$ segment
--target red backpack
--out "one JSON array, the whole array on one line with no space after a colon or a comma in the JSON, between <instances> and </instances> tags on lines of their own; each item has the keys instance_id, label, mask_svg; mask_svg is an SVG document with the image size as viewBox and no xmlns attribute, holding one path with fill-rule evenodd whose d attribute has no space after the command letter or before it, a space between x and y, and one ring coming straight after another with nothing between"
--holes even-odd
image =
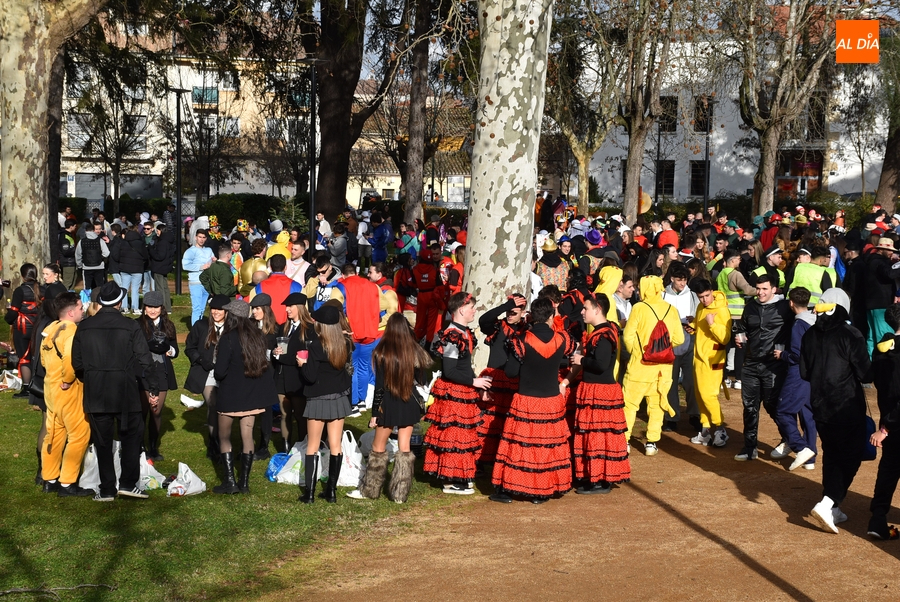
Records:
<instances>
[{"instance_id":1,"label":"red backpack","mask_svg":"<svg viewBox=\"0 0 900 602\"><path fill-rule=\"evenodd\" d=\"M675 356L670 337L669 331L664 321L664 319L671 307L668 308L662 319L658 317L655 311L649 304L645 304L649 307L658 321L652 331L647 344L643 346L642 351L643 357L641 362L646 365L673 364L675 360Z\"/></svg>"}]
</instances>

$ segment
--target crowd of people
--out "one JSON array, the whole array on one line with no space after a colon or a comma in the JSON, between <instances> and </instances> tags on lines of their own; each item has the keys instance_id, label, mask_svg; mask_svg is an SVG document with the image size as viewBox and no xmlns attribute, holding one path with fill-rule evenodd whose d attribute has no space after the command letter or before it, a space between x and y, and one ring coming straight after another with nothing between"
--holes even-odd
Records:
<instances>
[{"instance_id":1,"label":"crowd of people","mask_svg":"<svg viewBox=\"0 0 900 602\"><path fill-rule=\"evenodd\" d=\"M572 489L579 494L608 493L631 476L629 458L633 442L649 457L660 453L662 433L684 431L692 444L724 449L730 440L719 396L734 391L742 397L741 441L733 460L744 462L758 459L760 408L765 409L781 435L769 455L791 459L788 470L822 468L823 496L810 515L831 533L847 516L839 509L869 445L883 447L869 530L873 538L897 539L885 518L900 475L900 444L888 436L900 421L895 342L900 329L900 257L896 246L900 220L876 206L860 225L849 229L842 211L830 217L805 206L765 213L746 225L716 209L656 219L576 215L563 200L538 200L530 282L500 305L483 312L477 323L487 349L485 369L476 369L476 300L465 290L466 228L438 215L393 229L389 213L346 210L331 222L317 214L311 237L274 219L265 234L244 219L225 232L214 215L187 221L182 266L188 275L192 325L183 350L191 365L184 388L203 397L207 406L208 456L224 468L216 493L247 493L252 462L269 457L275 431L277 452L306 440L301 502L314 502L321 442L332 452L323 499L336 502L344 418L370 413L376 436L365 477L349 497L378 498L387 475L387 439L396 435L399 446L389 488L392 500L405 502L413 476L412 432L427 405L415 385L427 382L434 358L442 371L431 390L423 471L442 480L444 493L471 495L476 476L490 477L494 501L543 503ZM99 215L84 225L81 237L76 220L61 220L60 263L45 266L40 286L36 266L25 264L8 313L24 382L43 380L43 398L32 385L31 400L46 406L46 432L38 435L39 483L60 495L86 495L73 483L88 440L97 443L101 472L100 502L118 495L144 497L132 478L141 450L160 461L160 414L168 391L177 388L171 359L178 355L166 276L174 264L173 223L143 214L133 227L121 216L111 225ZM116 491L110 486L112 424L119 421L123 473ZM73 300L74 268L79 268L94 300L85 321ZM125 394L112 397L102 383L106 362L120 363ZM876 386L881 420L874 433L867 429L865 387ZM240 424L241 454L234 455L230 435L235 418ZM647 412L643 441L633 437L640 408ZM78 396L85 400L80 422L75 417ZM101 331L116 340L98 344Z\"/></svg>"}]
</instances>

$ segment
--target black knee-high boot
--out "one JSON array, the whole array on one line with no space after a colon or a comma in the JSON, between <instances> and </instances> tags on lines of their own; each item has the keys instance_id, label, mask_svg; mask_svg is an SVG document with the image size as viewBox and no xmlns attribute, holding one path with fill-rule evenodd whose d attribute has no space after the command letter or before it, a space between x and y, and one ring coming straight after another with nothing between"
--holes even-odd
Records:
<instances>
[{"instance_id":1,"label":"black knee-high boot","mask_svg":"<svg viewBox=\"0 0 900 602\"><path fill-rule=\"evenodd\" d=\"M254 453L241 453L241 464L238 482L238 487L241 493L245 494L249 493L249 478L254 459Z\"/></svg>"},{"instance_id":2,"label":"black knee-high boot","mask_svg":"<svg viewBox=\"0 0 900 602\"><path fill-rule=\"evenodd\" d=\"M305 504L312 504L315 499L316 475L318 471L318 466L319 458L318 454L305 455L305 491L297 500Z\"/></svg>"},{"instance_id":3,"label":"black knee-high boot","mask_svg":"<svg viewBox=\"0 0 900 602\"><path fill-rule=\"evenodd\" d=\"M260 441L255 453L254 460L264 460L270 458L269 446L272 430L272 412L271 408L267 408L260 416L259 420L260 434Z\"/></svg>"},{"instance_id":4,"label":"black knee-high boot","mask_svg":"<svg viewBox=\"0 0 900 602\"><path fill-rule=\"evenodd\" d=\"M320 497L331 503L336 503L337 499L336 494L336 489L341 470L343 454L330 455L328 481Z\"/></svg>"},{"instance_id":5,"label":"black knee-high boot","mask_svg":"<svg viewBox=\"0 0 900 602\"><path fill-rule=\"evenodd\" d=\"M235 480L234 467L234 457L233 452L228 452L221 455L224 466L224 472L221 485L213 487L213 493L220 494L235 494L240 492Z\"/></svg>"}]
</instances>

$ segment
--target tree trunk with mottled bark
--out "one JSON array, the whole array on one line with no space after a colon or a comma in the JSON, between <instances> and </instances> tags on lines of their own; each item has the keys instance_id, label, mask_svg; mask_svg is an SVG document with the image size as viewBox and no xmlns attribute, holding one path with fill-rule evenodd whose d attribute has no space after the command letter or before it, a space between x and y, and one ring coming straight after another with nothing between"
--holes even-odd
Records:
<instances>
[{"instance_id":1,"label":"tree trunk with mottled bark","mask_svg":"<svg viewBox=\"0 0 900 602\"><path fill-rule=\"evenodd\" d=\"M782 133L782 127L774 125L763 132L758 134L760 142L760 162L754 178L753 207L753 215L761 215L773 209L776 178L776 170L778 163L778 150Z\"/></svg>"},{"instance_id":2,"label":"tree trunk with mottled bark","mask_svg":"<svg viewBox=\"0 0 900 602\"><path fill-rule=\"evenodd\" d=\"M522 5L510 5L497 0L482 0L479 4L481 55L478 105L472 162L472 180L464 289L477 298L477 310L482 311L500 304L513 292L528 294L532 247L534 212L538 175L537 164L544 103L544 91L553 0L538 0ZM483 364L486 357L478 356L475 361Z\"/></svg>"},{"instance_id":3,"label":"tree trunk with mottled bark","mask_svg":"<svg viewBox=\"0 0 900 602\"><path fill-rule=\"evenodd\" d=\"M61 0L54 2L35 0L4 0L0 16L0 138L2 142L0 153L0 167L2 174L0 181L0 233L3 243L0 247L3 277L13 280L13 287L20 281L19 268L23 263L29 262L41 265L49 261L48 169L49 147L47 120L53 64L64 41L87 23L90 17L104 5L103 0Z\"/></svg>"},{"instance_id":4,"label":"tree trunk with mottled bark","mask_svg":"<svg viewBox=\"0 0 900 602\"><path fill-rule=\"evenodd\" d=\"M587 216L589 212L590 169L590 163L594 154L591 149L587 149L580 145L571 145L572 151L578 165L578 191L577 214Z\"/></svg>"},{"instance_id":5,"label":"tree trunk with mottled bark","mask_svg":"<svg viewBox=\"0 0 900 602\"><path fill-rule=\"evenodd\" d=\"M875 203L880 204L890 215L894 214L897 199L900 194L900 127L891 130L886 141L880 178L875 198Z\"/></svg>"},{"instance_id":6,"label":"tree trunk with mottled bark","mask_svg":"<svg viewBox=\"0 0 900 602\"><path fill-rule=\"evenodd\" d=\"M649 125L644 125L647 121L642 121L640 125L633 126L630 134L626 164L626 182L623 207L623 214L629 224L634 223L638 216L641 184L640 182L645 151L645 145L650 129L655 120L649 120Z\"/></svg>"},{"instance_id":7,"label":"tree trunk with mottled bark","mask_svg":"<svg viewBox=\"0 0 900 602\"><path fill-rule=\"evenodd\" d=\"M411 223L423 217L422 203L424 180L425 145L426 139L426 107L428 84L428 61L429 45L427 41L419 41L412 51L411 69L411 82L408 127L409 139L407 154L406 193L405 201L404 222ZM431 28L430 18L432 13L430 0L416 0L415 37L418 41L428 35Z\"/></svg>"}]
</instances>

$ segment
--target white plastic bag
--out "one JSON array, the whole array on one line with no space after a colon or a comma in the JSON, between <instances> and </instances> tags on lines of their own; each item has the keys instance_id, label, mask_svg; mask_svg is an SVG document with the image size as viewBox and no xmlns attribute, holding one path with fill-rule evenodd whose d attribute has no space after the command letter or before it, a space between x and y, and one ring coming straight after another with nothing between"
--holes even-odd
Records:
<instances>
[{"instance_id":1,"label":"white plastic bag","mask_svg":"<svg viewBox=\"0 0 900 602\"><path fill-rule=\"evenodd\" d=\"M17 392L21 391L22 387L22 381L15 371L8 370L4 370L0 379L0 390L11 390Z\"/></svg>"},{"instance_id":2,"label":"white plastic bag","mask_svg":"<svg viewBox=\"0 0 900 602\"><path fill-rule=\"evenodd\" d=\"M305 478L305 459L307 447L307 437L303 440L298 442L291 448L290 457L276 476L276 482L296 485L300 485ZM319 465L317 470L316 479L322 478L323 472L327 475L327 456L326 454L324 462L325 467L323 470L323 461L320 459ZM320 443L320 456L324 445ZM327 455L327 448L325 448L325 452Z\"/></svg>"},{"instance_id":3,"label":"white plastic bag","mask_svg":"<svg viewBox=\"0 0 900 602\"><path fill-rule=\"evenodd\" d=\"M182 394L180 398L180 402L186 407L191 409L195 409L200 407L204 404L204 400L196 400L184 394Z\"/></svg>"},{"instance_id":4,"label":"white plastic bag","mask_svg":"<svg viewBox=\"0 0 900 602\"><path fill-rule=\"evenodd\" d=\"M140 476L137 487L143 491L161 489L162 485L165 480L165 476L155 469L153 465L147 461L146 454L142 452L140 460Z\"/></svg>"},{"instance_id":5,"label":"white plastic bag","mask_svg":"<svg viewBox=\"0 0 900 602\"><path fill-rule=\"evenodd\" d=\"M364 457L368 458L372 450L375 435L375 431L371 430L362 435L359 440L359 447L361 452ZM398 450L398 444L397 439L389 438L386 445L386 450L389 462L393 461L394 457Z\"/></svg>"},{"instance_id":6,"label":"white plastic bag","mask_svg":"<svg viewBox=\"0 0 900 602\"><path fill-rule=\"evenodd\" d=\"M83 464L83 471L78 483L79 487L86 489L91 489L99 493L100 481L98 459L96 453L95 447L92 443L86 452ZM120 441L115 440L113 446L113 458L116 477L116 488L118 488L118 483L121 473L121 468L120 453L121 445Z\"/></svg>"},{"instance_id":7,"label":"white plastic bag","mask_svg":"<svg viewBox=\"0 0 900 602\"><path fill-rule=\"evenodd\" d=\"M177 497L188 496L198 494L206 491L207 487L205 483L184 463L179 462L177 477L169 484L167 491L167 496L172 497Z\"/></svg>"},{"instance_id":8,"label":"white plastic bag","mask_svg":"<svg viewBox=\"0 0 900 602\"><path fill-rule=\"evenodd\" d=\"M338 480L337 486L342 487L358 487L362 473L363 461L363 457L358 444L355 438L350 430L345 430L342 437L342 441L341 450L343 455L341 471ZM322 479L328 478L328 465L330 458L330 454L327 449L323 452L320 452L321 457L320 462L320 469L322 473Z\"/></svg>"}]
</instances>

